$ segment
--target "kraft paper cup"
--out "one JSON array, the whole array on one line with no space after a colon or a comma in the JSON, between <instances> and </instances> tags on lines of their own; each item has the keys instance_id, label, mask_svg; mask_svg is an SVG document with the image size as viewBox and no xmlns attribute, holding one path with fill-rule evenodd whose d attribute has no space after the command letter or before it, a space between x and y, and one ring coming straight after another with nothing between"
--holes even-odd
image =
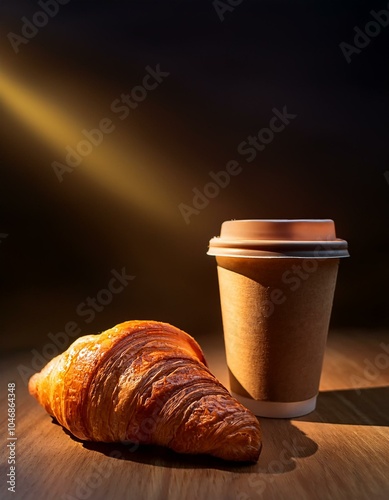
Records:
<instances>
[{"instance_id":1,"label":"kraft paper cup","mask_svg":"<svg viewBox=\"0 0 389 500\"><path fill-rule=\"evenodd\" d=\"M307 414L315 409L338 269L339 259L348 256L347 242L336 238L333 220L243 220L223 222L220 237L211 238L208 254L216 256L218 273L226 355L229 372L231 393L258 416L281 418L291 418Z\"/></svg>"}]
</instances>

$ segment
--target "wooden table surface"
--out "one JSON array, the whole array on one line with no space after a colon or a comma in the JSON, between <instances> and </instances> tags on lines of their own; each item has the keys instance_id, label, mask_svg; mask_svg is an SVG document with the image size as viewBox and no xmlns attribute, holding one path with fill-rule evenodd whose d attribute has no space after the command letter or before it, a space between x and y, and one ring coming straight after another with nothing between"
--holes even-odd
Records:
<instances>
[{"instance_id":1,"label":"wooden table surface","mask_svg":"<svg viewBox=\"0 0 389 500\"><path fill-rule=\"evenodd\" d=\"M0 498L47 499L178 499L247 500L260 498L271 499L389 499L389 332L348 331L330 332L316 411L304 417L290 420L260 419L264 438L263 451L257 464L240 466L205 457L182 456L158 447L145 447L132 451L122 445L96 444L81 442L73 438L46 413L29 394L17 370L18 365L31 363L32 352L10 354L1 360L1 471ZM6 428L6 400L7 382L16 382L16 493L7 491L8 454ZM220 335L200 340L212 370L224 384L228 384L222 339Z\"/></svg>"}]
</instances>

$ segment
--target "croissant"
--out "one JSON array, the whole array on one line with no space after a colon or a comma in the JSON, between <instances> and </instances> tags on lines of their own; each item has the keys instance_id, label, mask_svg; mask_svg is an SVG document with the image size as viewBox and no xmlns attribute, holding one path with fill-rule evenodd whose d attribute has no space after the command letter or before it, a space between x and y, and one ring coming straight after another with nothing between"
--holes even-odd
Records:
<instances>
[{"instance_id":1,"label":"croissant","mask_svg":"<svg viewBox=\"0 0 389 500\"><path fill-rule=\"evenodd\" d=\"M33 375L29 381L29 391L47 411L64 427L81 440L109 442L128 442L161 445L180 453L197 454L208 454L225 460L240 461L257 461L261 448L261 434L257 418L230 395L226 388L218 381L208 368L201 348L191 336L170 324L153 321L129 321L120 324L98 335L87 335L79 338L62 354L52 359L40 372Z\"/></svg>"}]
</instances>

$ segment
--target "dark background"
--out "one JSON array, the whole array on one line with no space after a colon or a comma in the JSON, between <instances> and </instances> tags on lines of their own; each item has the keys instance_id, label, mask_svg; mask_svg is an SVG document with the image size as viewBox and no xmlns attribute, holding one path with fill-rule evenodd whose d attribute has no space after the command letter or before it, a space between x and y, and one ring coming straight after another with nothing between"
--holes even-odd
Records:
<instances>
[{"instance_id":1,"label":"dark background","mask_svg":"<svg viewBox=\"0 0 389 500\"><path fill-rule=\"evenodd\" d=\"M387 170L388 99L388 26L347 62L339 46L341 42L353 43L355 25L363 29L372 18L369 11L389 8L382 1L243 1L220 19L211 1L153 2L69 2L15 54L7 36L9 32L21 34L23 15L30 19L41 8L37 2L3 0L0 5L2 22L0 38L1 173L0 200L1 345L5 348L37 347L47 342L48 332L61 332L68 321L76 321L83 333L95 333L128 319L151 319L167 321L199 338L205 334L221 334L221 324L215 260L206 254L209 239L218 234L222 221L235 218L334 218L338 236L348 240L351 257L341 261L331 326L382 328L388 325L388 260L389 184L384 175ZM52 161L64 161L66 145L75 146L83 137L80 130L95 128L103 117L110 117L117 128L60 183L51 166ZM243 169L198 215L193 215L187 225L178 209L179 203L192 204L194 187L201 190L210 181L209 172L224 170L228 160L237 160ZM268 125L273 108L283 109L298 116L250 164L236 151L239 143ZM141 83L146 67L158 65L170 75L122 122L110 109L111 102ZM113 269L123 269L135 278L88 324L75 312L78 305L107 286Z\"/></svg>"}]
</instances>

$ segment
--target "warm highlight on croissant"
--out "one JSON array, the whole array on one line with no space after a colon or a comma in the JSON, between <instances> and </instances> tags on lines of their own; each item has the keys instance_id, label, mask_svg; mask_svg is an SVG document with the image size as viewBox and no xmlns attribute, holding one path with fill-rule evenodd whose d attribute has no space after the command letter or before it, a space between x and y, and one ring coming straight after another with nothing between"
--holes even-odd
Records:
<instances>
[{"instance_id":1,"label":"warm highlight on croissant","mask_svg":"<svg viewBox=\"0 0 389 500\"><path fill-rule=\"evenodd\" d=\"M40 373L33 375L29 382L29 391L50 414L74 435L83 440L110 442L129 442L167 446L176 452L194 454L209 454L226 460L241 461L257 461L261 447L261 438L259 424L255 416L232 397L227 390L209 371L201 348L190 335L169 324L153 321L130 321L118 325L98 335L87 335L76 340L66 351L49 362Z\"/></svg>"}]
</instances>

